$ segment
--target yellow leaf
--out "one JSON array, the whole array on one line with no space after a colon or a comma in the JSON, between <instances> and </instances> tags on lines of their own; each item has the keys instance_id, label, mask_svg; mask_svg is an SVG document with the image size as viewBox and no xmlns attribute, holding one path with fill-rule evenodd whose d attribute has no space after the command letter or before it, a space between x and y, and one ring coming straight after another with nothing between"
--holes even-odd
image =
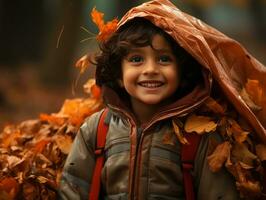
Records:
<instances>
[{"instance_id":1,"label":"yellow leaf","mask_svg":"<svg viewBox=\"0 0 266 200\"><path fill-rule=\"evenodd\" d=\"M217 124L211 120L211 118L204 116L202 116L192 115L188 117L186 121L185 126L184 128L187 133L195 132L199 134L207 133L216 130Z\"/></svg>"}]
</instances>

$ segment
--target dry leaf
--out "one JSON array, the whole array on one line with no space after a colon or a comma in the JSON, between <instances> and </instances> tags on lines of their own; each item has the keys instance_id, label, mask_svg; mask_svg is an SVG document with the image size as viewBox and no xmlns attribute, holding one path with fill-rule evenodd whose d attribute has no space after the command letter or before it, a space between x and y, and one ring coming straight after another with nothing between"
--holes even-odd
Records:
<instances>
[{"instance_id":1,"label":"dry leaf","mask_svg":"<svg viewBox=\"0 0 266 200\"><path fill-rule=\"evenodd\" d=\"M249 132L243 130L238 124L235 120L230 120L231 126L231 127L227 129L227 130L229 134L227 135L231 135L232 134L234 138L238 143L242 143L242 142L246 141L247 137L249 133Z\"/></svg>"},{"instance_id":2,"label":"dry leaf","mask_svg":"<svg viewBox=\"0 0 266 200\"><path fill-rule=\"evenodd\" d=\"M204 116L203 116L192 115L187 118L184 128L187 133L195 132L199 134L207 133L216 130L217 124L211 120L211 118Z\"/></svg>"},{"instance_id":3,"label":"dry leaf","mask_svg":"<svg viewBox=\"0 0 266 200\"><path fill-rule=\"evenodd\" d=\"M250 166L254 166L254 160L258 159L257 158L257 156L251 152L250 151L246 146L244 143L235 143L232 149L232 155L231 160L232 158L233 162L240 162L240 161Z\"/></svg>"},{"instance_id":4,"label":"dry leaf","mask_svg":"<svg viewBox=\"0 0 266 200\"><path fill-rule=\"evenodd\" d=\"M230 154L231 144L227 141L220 144L219 144L211 155L207 157L208 162L210 169L212 172L216 172L220 170L223 165L228 158Z\"/></svg>"},{"instance_id":5,"label":"dry leaf","mask_svg":"<svg viewBox=\"0 0 266 200\"><path fill-rule=\"evenodd\" d=\"M110 35L116 31L118 22L118 19L112 19L114 20L107 22L105 25L103 18L104 14L101 12L97 11L95 7L94 7L91 13L91 17L93 22L98 26L99 32L98 37L97 35L97 40L100 41L106 41L110 36Z\"/></svg>"},{"instance_id":6,"label":"dry leaf","mask_svg":"<svg viewBox=\"0 0 266 200\"><path fill-rule=\"evenodd\" d=\"M184 136L182 132L178 126L175 122L176 121L172 120L172 123L174 131L180 143L185 144L189 144L187 140Z\"/></svg>"}]
</instances>

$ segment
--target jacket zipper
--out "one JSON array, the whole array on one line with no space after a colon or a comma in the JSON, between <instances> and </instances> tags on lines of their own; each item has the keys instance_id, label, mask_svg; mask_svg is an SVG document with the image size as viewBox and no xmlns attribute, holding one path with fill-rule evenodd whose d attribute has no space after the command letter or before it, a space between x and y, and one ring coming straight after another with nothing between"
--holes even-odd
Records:
<instances>
[{"instance_id":1,"label":"jacket zipper","mask_svg":"<svg viewBox=\"0 0 266 200\"><path fill-rule=\"evenodd\" d=\"M137 128L137 135L136 133L137 140L137 144L136 148L135 157L133 168L132 186L131 191L132 191L131 195L131 199L134 200L135 196L135 185L139 185L137 183L138 179L137 176L139 172L137 169L137 166L139 162L138 159L139 159L140 149L139 147L142 140L143 134L142 128Z\"/></svg>"}]
</instances>

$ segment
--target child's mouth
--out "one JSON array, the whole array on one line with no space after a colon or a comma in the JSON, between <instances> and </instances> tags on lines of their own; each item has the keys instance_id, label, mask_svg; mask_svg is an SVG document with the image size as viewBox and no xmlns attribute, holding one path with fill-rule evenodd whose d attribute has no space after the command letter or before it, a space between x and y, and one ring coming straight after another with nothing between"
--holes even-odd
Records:
<instances>
[{"instance_id":1,"label":"child's mouth","mask_svg":"<svg viewBox=\"0 0 266 200\"><path fill-rule=\"evenodd\" d=\"M154 88L161 87L164 83L160 81L142 81L137 84L143 87L150 88Z\"/></svg>"}]
</instances>

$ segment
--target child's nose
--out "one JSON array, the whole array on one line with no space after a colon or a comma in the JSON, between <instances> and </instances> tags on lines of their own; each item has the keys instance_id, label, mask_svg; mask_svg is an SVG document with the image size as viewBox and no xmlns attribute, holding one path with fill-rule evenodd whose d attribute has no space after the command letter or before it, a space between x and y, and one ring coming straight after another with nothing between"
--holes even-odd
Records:
<instances>
[{"instance_id":1,"label":"child's nose","mask_svg":"<svg viewBox=\"0 0 266 200\"><path fill-rule=\"evenodd\" d=\"M144 72L142 73L147 74L157 74L158 72L158 66L157 66L158 64L155 60L151 59L152 60L148 60L145 65L144 70Z\"/></svg>"}]
</instances>

